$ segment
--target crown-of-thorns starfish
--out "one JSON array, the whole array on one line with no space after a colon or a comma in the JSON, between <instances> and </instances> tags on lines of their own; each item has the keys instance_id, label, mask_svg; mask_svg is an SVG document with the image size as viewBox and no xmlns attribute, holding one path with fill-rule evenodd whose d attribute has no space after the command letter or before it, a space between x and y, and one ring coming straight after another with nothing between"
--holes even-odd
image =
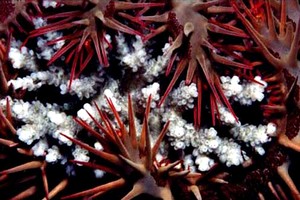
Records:
<instances>
[{"instance_id":1,"label":"crown-of-thorns starfish","mask_svg":"<svg viewBox=\"0 0 300 200\"><path fill-rule=\"evenodd\" d=\"M96 197L112 189L115 189L130 184L134 185L132 189L126 196L122 198L124 200L131 199L141 194L148 194L160 198L169 200L173 198L170 188L168 177L185 177L190 171L174 169L182 162L179 160L170 164L160 165L155 165L155 157L158 151L160 144L164 137L168 128L169 122L166 123L153 146L150 143L150 139L148 127L148 117L150 110L151 95L148 99L140 136L138 139L134 119L134 112L130 96L128 96L128 116L129 130L126 129L126 125L122 121L111 100L107 98L107 101L118 125L118 129L114 128L112 123L104 112L103 113L95 103L95 105L103 123L103 125L97 121L90 113L88 113L101 132L99 133L82 120L77 118L74 119L95 137L96 137L103 146L103 151L98 150L76 139L70 137L62 133L62 135L69 139L74 143L78 145L101 158L101 163L73 161L75 163L96 169L99 169L119 176L120 178L116 180L94 188L64 197L64 199L75 198L85 196L92 198Z\"/></svg>"}]
</instances>

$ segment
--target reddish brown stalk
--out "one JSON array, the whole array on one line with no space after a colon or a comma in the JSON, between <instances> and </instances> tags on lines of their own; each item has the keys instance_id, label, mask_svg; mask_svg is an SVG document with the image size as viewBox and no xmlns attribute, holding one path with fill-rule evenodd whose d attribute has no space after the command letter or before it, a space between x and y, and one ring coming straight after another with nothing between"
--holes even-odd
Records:
<instances>
[{"instance_id":1,"label":"reddish brown stalk","mask_svg":"<svg viewBox=\"0 0 300 200\"><path fill-rule=\"evenodd\" d=\"M0 125L0 134L6 137L7 137L7 139L16 134L16 130L13 125L12 120L12 115L10 107L9 101L7 98L6 105L6 115L5 115L3 110L0 107L0 120L1 118Z\"/></svg>"},{"instance_id":2,"label":"reddish brown stalk","mask_svg":"<svg viewBox=\"0 0 300 200\"><path fill-rule=\"evenodd\" d=\"M119 166L123 165L122 164L120 161L120 160L116 155L112 154L97 150L98 149L93 148L86 144L76 139L70 137L62 133L60 134L65 137L74 143L80 146L85 149L86 149L90 152L98 156L102 159L106 160L106 161L116 165Z\"/></svg>"},{"instance_id":3,"label":"reddish brown stalk","mask_svg":"<svg viewBox=\"0 0 300 200\"><path fill-rule=\"evenodd\" d=\"M33 161L26 163L6 170L0 172L0 174L7 174L19 172L25 170L34 169L41 168L43 164L42 162L38 161Z\"/></svg>"},{"instance_id":4,"label":"reddish brown stalk","mask_svg":"<svg viewBox=\"0 0 300 200\"><path fill-rule=\"evenodd\" d=\"M92 195L96 193L102 192L100 193L102 194L110 190L117 189L124 186L125 184L125 180L123 179L118 179L115 181L113 181L103 185L98 186L94 188L77 193L70 195L62 197L62 199L72 199L80 197L84 197Z\"/></svg>"},{"instance_id":5,"label":"reddish brown stalk","mask_svg":"<svg viewBox=\"0 0 300 200\"><path fill-rule=\"evenodd\" d=\"M68 181L69 180L65 179L63 180L51 190L48 194L48 198L51 199L54 197L60 192L65 189L68 183ZM46 200L46 197L42 199L42 200Z\"/></svg>"},{"instance_id":6,"label":"reddish brown stalk","mask_svg":"<svg viewBox=\"0 0 300 200\"><path fill-rule=\"evenodd\" d=\"M32 186L28 188L23 191L10 199L11 200L16 200L29 198L31 196L35 193L36 193L37 189L36 186Z\"/></svg>"},{"instance_id":7,"label":"reddish brown stalk","mask_svg":"<svg viewBox=\"0 0 300 200\"><path fill-rule=\"evenodd\" d=\"M287 161L285 164L284 162L281 166L280 165L277 169L279 175L287 185L290 188L293 199L298 200L300 197L300 193L291 177L290 176L288 170L289 163Z\"/></svg>"},{"instance_id":8,"label":"reddish brown stalk","mask_svg":"<svg viewBox=\"0 0 300 200\"><path fill-rule=\"evenodd\" d=\"M8 90L8 84L7 79L5 75L4 68L3 70L4 66L4 62L0 59L0 96L5 96L3 95L7 94Z\"/></svg>"}]
</instances>

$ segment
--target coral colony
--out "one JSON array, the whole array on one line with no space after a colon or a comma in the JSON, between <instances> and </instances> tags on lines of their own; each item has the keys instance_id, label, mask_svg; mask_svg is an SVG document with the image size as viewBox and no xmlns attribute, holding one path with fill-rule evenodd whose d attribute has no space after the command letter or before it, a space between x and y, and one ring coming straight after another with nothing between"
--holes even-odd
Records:
<instances>
[{"instance_id":1,"label":"coral colony","mask_svg":"<svg viewBox=\"0 0 300 200\"><path fill-rule=\"evenodd\" d=\"M300 199L299 182L300 122L299 62L298 57L300 34L300 5L298 0L58 0L1 0L0 5L0 192L1 199L156 199L172 200L231 199Z\"/></svg>"}]
</instances>

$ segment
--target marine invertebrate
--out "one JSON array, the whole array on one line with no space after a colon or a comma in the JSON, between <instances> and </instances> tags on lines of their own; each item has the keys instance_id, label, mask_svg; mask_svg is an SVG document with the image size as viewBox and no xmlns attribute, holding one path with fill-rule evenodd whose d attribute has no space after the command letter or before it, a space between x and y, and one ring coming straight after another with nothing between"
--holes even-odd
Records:
<instances>
[{"instance_id":1,"label":"marine invertebrate","mask_svg":"<svg viewBox=\"0 0 300 200\"><path fill-rule=\"evenodd\" d=\"M0 75L1 79L0 86L0 95L2 95L6 93L8 89L7 78L5 74L5 66L2 66L6 64L5 63L7 51L4 43L2 39L0 42Z\"/></svg>"},{"instance_id":2,"label":"marine invertebrate","mask_svg":"<svg viewBox=\"0 0 300 200\"><path fill-rule=\"evenodd\" d=\"M221 34L247 38L248 37L242 30L230 25L225 26L226 28L219 24L215 23L211 20L207 19L204 15L200 14L201 11L208 12L227 13L232 11L230 7L223 6L226 2L221 0L219 1L213 1L203 2L193 1L189 2L181 1L169 1L170 9L162 14L154 16L142 16L141 19L147 21L160 22L165 23L155 30L151 31L146 37L147 40L165 31L171 32L173 43L166 53L166 56L170 57L170 62L166 71L167 76L169 74L176 58L180 58L173 76L173 77L159 104L161 105L184 70L187 69L185 82L189 85L192 81L197 85L198 95L202 94L203 83L207 84L212 95L211 97L212 105L216 105L218 103L224 104L234 113L229 102L224 95L221 86L218 76L213 69L210 61L204 49L206 47L211 50L217 50L209 41L209 31ZM198 97L197 107L195 107L194 117L196 126L200 126L201 110L201 96ZM249 69L253 69L251 65L246 65L227 60L227 64L237 67ZM220 56L215 56L215 61L224 63L224 59ZM212 118L214 119L215 111L215 106L211 107ZM213 7L211 10L207 7Z\"/></svg>"},{"instance_id":3,"label":"marine invertebrate","mask_svg":"<svg viewBox=\"0 0 300 200\"><path fill-rule=\"evenodd\" d=\"M260 18L251 13L251 8L247 8L243 1L231 1L233 7L246 28L253 39L260 48L260 50L268 61L279 71L284 68L289 68L291 73L295 76L297 76L299 71L299 65L297 60L298 48L299 50L298 44L300 39L299 22L299 5L297 1L290 1L288 4L286 1L274 2L274 4L279 4L275 7L272 6L269 0L265 2L259 1L255 3L251 1L254 8L259 9ZM278 25L275 20L277 19L276 15L278 15ZM241 13L243 12L247 15L245 16ZM261 14L266 11L266 14Z\"/></svg>"},{"instance_id":4,"label":"marine invertebrate","mask_svg":"<svg viewBox=\"0 0 300 200\"><path fill-rule=\"evenodd\" d=\"M147 104L141 133L138 140L135 126L133 109L130 96L128 98L128 121L129 126L127 131L126 125L121 120L111 100L107 100L112 111L118 123L118 128L115 129L105 113L104 113L97 108L102 120L103 120L104 126L98 122L94 121L99 129L105 134L102 137L100 133L93 130L83 121L78 119L76 121L84 127L98 139L103 146L103 150L100 151L62 133L62 135L69 139L76 144L88 150L92 153L95 154L108 163L105 165L100 162L97 163L73 161L76 163L102 170L111 173L119 175L121 177L114 181L89 190L65 197L63 198L74 198L82 196L88 196L94 198L112 189L118 188L130 183L133 182L133 189L125 196L121 199L131 199L141 194L147 194L164 199L173 199L168 183L164 185L159 185L159 180L155 180L168 175L180 161L175 162L162 167L157 168L154 164L156 160L155 158L159 148L160 143L167 132L168 122L164 127L155 143L151 145L148 126L148 118L150 107L151 95L149 98ZM117 152L112 151L113 146L117 146ZM129 180L129 177L134 178L132 177L137 176L136 180ZM182 176L186 174L186 172L180 172ZM109 143L112 143L112 147Z\"/></svg>"},{"instance_id":5,"label":"marine invertebrate","mask_svg":"<svg viewBox=\"0 0 300 200\"><path fill-rule=\"evenodd\" d=\"M63 55L66 55L66 63L72 62L71 75L70 79L71 81L76 77L84 70L95 54L96 54L100 65L107 66L109 65L108 57L105 49L111 45L105 35L109 28L110 29L134 35L140 35L142 34L117 20L114 15L123 10L132 10L145 7L155 7L163 5L159 3L138 3L106 0L102 1L87 1L81 0L76 2L68 1L60 1L59 3L70 6L81 6L80 10L75 11L63 12L50 16L46 18L49 24L45 26L30 32L29 38L40 36L53 31L61 31L65 30L70 32L62 37L49 41L47 45L51 45L61 41L65 41L65 45L52 56L48 63L50 65Z\"/></svg>"},{"instance_id":6,"label":"marine invertebrate","mask_svg":"<svg viewBox=\"0 0 300 200\"><path fill-rule=\"evenodd\" d=\"M67 183L67 179L62 181L49 192L48 179L46 173L46 162L42 160L34 158L32 150L22 146L18 140L16 140L16 131L13 124L12 113L9 101L7 98L6 104L5 115L3 109L0 109L0 115L1 121L0 125L1 131L1 135L0 142L2 146L1 153L1 159L2 164L0 173L1 177L1 188L2 186L1 194L3 198L12 199L23 199L28 198L39 192L40 187L39 182L42 181L42 187L44 191L44 199L51 199L65 187ZM10 187L15 187L12 193L2 193ZM30 171L34 170L36 172L34 174ZM18 174L18 176L14 176L14 174ZM8 164L3 164L6 162Z\"/></svg>"},{"instance_id":7,"label":"marine invertebrate","mask_svg":"<svg viewBox=\"0 0 300 200\"><path fill-rule=\"evenodd\" d=\"M284 65L297 62L298 49L293 47L293 53L288 50L297 39L299 10L299 4L295 1L288 5L282 1L227 0L185 1L109 1L85 0L75 1L30 0L17 3L25 10L29 18L18 9L0 24L0 133L1 177L9 177L1 181L0 194L9 192L8 198L32 186L27 194L33 199L48 198L67 198L96 197L100 199L144 198L146 184L157 193L148 195L167 199L284 199L299 198L297 179L300 173L293 171L296 157L290 148L299 151L298 141L299 123L298 78L291 76L299 71ZM265 33L271 32L273 22L275 29L275 40L270 42ZM20 190L10 186L14 184L21 186ZM31 179L30 172L39 174ZM283 34L291 40L284 41ZM156 147L150 146L158 139ZM14 178L19 175L24 182ZM19 171L30 167L34 170ZM106 68L105 59L111 66ZM22 25L21 30L14 21ZM27 155L21 153L26 149Z\"/></svg>"},{"instance_id":8,"label":"marine invertebrate","mask_svg":"<svg viewBox=\"0 0 300 200\"><path fill-rule=\"evenodd\" d=\"M97 121L88 111L86 111L95 123L99 131L95 130L84 121L80 119L74 119L96 138L103 145L103 149L96 149L83 142L61 133L65 137L100 158L93 161L85 162L73 160L72 162L88 167L104 171L119 176L118 179L90 189L63 197L65 199L83 197L95 198L109 191L132 184L132 189L121 199L132 199L142 194L147 194L156 198L167 199L176 199L173 193L171 187L179 181L182 186L181 193L192 192L196 199L201 199L201 195L200 190L197 186L197 182L205 180L211 183L226 183L220 175L216 174L206 177L199 173L191 173L182 166L182 161L180 160L170 163L167 157L158 159L161 155L159 153L160 144L163 140L168 130L169 122L168 120L152 145L151 142L148 124L149 118L151 99L151 94L148 98L140 134L138 134L134 120L134 111L130 95L128 97L128 125L124 124L114 106L111 100L107 98L108 104L119 127L114 127L113 123L105 113L95 104L99 115L101 116L102 123Z\"/></svg>"},{"instance_id":9,"label":"marine invertebrate","mask_svg":"<svg viewBox=\"0 0 300 200\"><path fill-rule=\"evenodd\" d=\"M21 23L17 18L17 16L22 16L27 22L32 24L31 17L33 13L37 14L41 14L42 13L38 4L38 0L31 0L27 1L2 1L1 4L1 11L0 20L1 24L0 26L0 30L3 35L4 32L8 38L11 35L14 28L13 27L17 28L17 30L23 33L27 32L21 24Z\"/></svg>"},{"instance_id":10,"label":"marine invertebrate","mask_svg":"<svg viewBox=\"0 0 300 200\"><path fill-rule=\"evenodd\" d=\"M278 2L274 2L272 7L271 1L268 0L264 3L259 1L255 3L251 0L250 3L251 8L248 8L243 1L238 1L232 0L231 3L238 16L253 39L260 48L259 49L264 56L274 67L274 72L264 79L269 83L270 98L267 105L263 106L265 115L266 117L271 118L278 127L278 142L284 146L299 151L299 147L296 136L299 135L299 123L294 126L298 127L290 132L287 132L288 111L287 112L288 103L292 104L296 107L299 103L299 91L294 92L299 89L299 82L298 78L295 78L293 84L289 84L290 90L288 87L285 74L292 74L294 77L298 77L299 73L299 62L297 58L298 55L300 35L299 22L299 3L296 1L292 1L288 3L285 1ZM299 198L299 192L288 174L286 164L282 164L282 166L278 167L278 172L290 188L295 199ZM254 8L259 10L259 16L257 16L250 11ZM265 10L266 15L262 14ZM283 73L284 69L288 72Z\"/></svg>"}]
</instances>

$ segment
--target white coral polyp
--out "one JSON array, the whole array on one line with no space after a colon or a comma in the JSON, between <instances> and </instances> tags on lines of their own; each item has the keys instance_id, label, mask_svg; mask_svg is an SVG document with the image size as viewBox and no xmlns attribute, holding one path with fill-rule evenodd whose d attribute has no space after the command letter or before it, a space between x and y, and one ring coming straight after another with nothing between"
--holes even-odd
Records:
<instances>
[{"instance_id":1,"label":"white coral polyp","mask_svg":"<svg viewBox=\"0 0 300 200\"><path fill-rule=\"evenodd\" d=\"M202 172L210 170L213 165L215 164L214 160L208 157L209 156L202 155L198 155L195 160L195 164L198 165L198 170L200 171L204 171Z\"/></svg>"},{"instance_id":2,"label":"white coral polyp","mask_svg":"<svg viewBox=\"0 0 300 200\"><path fill-rule=\"evenodd\" d=\"M85 109L80 109L77 113L78 118L82 119L82 120L86 121L90 120L90 117Z\"/></svg>"},{"instance_id":3,"label":"white coral polyp","mask_svg":"<svg viewBox=\"0 0 300 200\"><path fill-rule=\"evenodd\" d=\"M105 172L101 170L97 169L95 170L94 171L95 177L98 178L102 178L104 176Z\"/></svg>"},{"instance_id":4,"label":"white coral polyp","mask_svg":"<svg viewBox=\"0 0 300 200\"><path fill-rule=\"evenodd\" d=\"M101 143L99 142L95 142L94 145L95 149L99 150L103 150L104 149Z\"/></svg>"},{"instance_id":5,"label":"white coral polyp","mask_svg":"<svg viewBox=\"0 0 300 200\"><path fill-rule=\"evenodd\" d=\"M224 139L216 151L217 155L218 155L219 159L222 163L225 163L227 167L236 166L240 165L241 164L246 160L249 159L246 155L244 151L242 151L240 146L231 139L229 140Z\"/></svg>"},{"instance_id":6,"label":"white coral polyp","mask_svg":"<svg viewBox=\"0 0 300 200\"><path fill-rule=\"evenodd\" d=\"M26 103L16 103L12 105L12 111L17 117L17 118L21 119L25 117L28 112L30 104L28 102Z\"/></svg>"},{"instance_id":7,"label":"white coral polyp","mask_svg":"<svg viewBox=\"0 0 300 200\"><path fill-rule=\"evenodd\" d=\"M231 98L235 100L235 101L239 101L242 105L249 105L253 104L251 103L256 101L260 102L263 100L264 96L264 89L266 88L267 84L266 82L262 80L260 76L257 76L253 79L257 82L243 81L240 85L240 80L238 76L234 76L231 78L227 76L221 76L220 79L222 84L222 88L224 93L227 98Z\"/></svg>"},{"instance_id":8,"label":"white coral polyp","mask_svg":"<svg viewBox=\"0 0 300 200\"><path fill-rule=\"evenodd\" d=\"M47 115L49 117L50 121L57 125L58 125L62 124L65 120L66 116L64 113L60 113L55 111L49 111Z\"/></svg>"},{"instance_id":9,"label":"white coral polyp","mask_svg":"<svg viewBox=\"0 0 300 200\"><path fill-rule=\"evenodd\" d=\"M46 150L48 149L48 145L47 141L41 140L38 142L32 147L33 153L36 156L42 156L46 155Z\"/></svg>"},{"instance_id":10,"label":"white coral polyp","mask_svg":"<svg viewBox=\"0 0 300 200\"><path fill-rule=\"evenodd\" d=\"M54 0L43 0L43 7L47 8L51 7L55 8L57 6L58 2Z\"/></svg>"},{"instance_id":11,"label":"white coral polyp","mask_svg":"<svg viewBox=\"0 0 300 200\"><path fill-rule=\"evenodd\" d=\"M177 106L184 107L186 110L194 108L194 99L198 97L198 93L197 88L195 83L191 83L190 85L186 85L185 82L186 81L182 81L177 89L174 90L171 94L171 105L175 105Z\"/></svg>"},{"instance_id":12,"label":"white coral polyp","mask_svg":"<svg viewBox=\"0 0 300 200\"><path fill-rule=\"evenodd\" d=\"M170 121L169 128L167 134L169 137L170 144L177 150L178 149L183 149L190 145L191 143L191 139L192 137L195 133L196 132L192 124L187 123L184 119L180 116L176 112L167 110L163 115L163 121L165 122Z\"/></svg>"},{"instance_id":13,"label":"white coral polyp","mask_svg":"<svg viewBox=\"0 0 300 200\"><path fill-rule=\"evenodd\" d=\"M73 145L72 144L72 142L64 136L60 134L63 133L63 134L68 136L72 138L74 137L74 136L72 132L68 130L58 130L54 132L53 136L58 139L61 143L66 144L69 146Z\"/></svg>"},{"instance_id":14,"label":"white coral polyp","mask_svg":"<svg viewBox=\"0 0 300 200\"><path fill-rule=\"evenodd\" d=\"M88 162L90 158L89 157L87 154L88 154L88 151L77 146L76 146L75 150L72 153L72 154L74 158L74 160L84 162Z\"/></svg>"},{"instance_id":15,"label":"white coral polyp","mask_svg":"<svg viewBox=\"0 0 300 200\"><path fill-rule=\"evenodd\" d=\"M40 138L40 134L38 130L33 126L26 124L17 130L17 134L19 139L20 140L24 142L29 145L33 143L33 141L34 141Z\"/></svg>"},{"instance_id":16,"label":"white coral polyp","mask_svg":"<svg viewBox=\"0 0 300 200\"><path fill-rule=\"evenodd\" d=\"M46 162L51 163L52 163L56 162L62 158L62 155L61 155L57 146L52 146L49 150L48 148L47 154L45 158Z\"/></svg>"},{"instance_id":17,"label":"white coral polyp","mask_svg":"<svg viewBox=\"0 0 300 200\"><path fill-rule=\"evenodd\" d=\"M275 135L276 130L276 126L272 123L268 123L268 125L261 125L257 126L251 125L246 124L241 126L232 128L230 131L233 136L234 137L250 145L255 148L260 155L262 155L265 153L262 149L262 145L267 142L271 141L271 136Z\"/></svg>"},{"instance_id":18,"label":"white coral polyp","mask_svg":"<svg viewBox=\"0 0 300 200\"><path fill-rule=\"evenodd\" d=\"M117 112L120 112L122 108L119 104L118 101L114 96L113 92L109 89L105 89L103 93L109 100L111 100Z\"/></svg>"},{"instance_id":19,"label":"white coral polyp","mask_svg":"<svg viewBox=\"0 0 300 200\"><path fill-rule=\"evenodd\" d=\"M86 103L82 106L84 107L77 112L77 117L87 122L87 123L91 123L92 121L92 117L91 119L90 115L94 117L96 117L95 109L90 105L92 104Z\"/></svg>"},{"instance_id":20,"label":"white coral polyp","mask_svg":"<svg viewBox=\"0 0 300 200\"><path fill-rule=\"evenodd\" d=\"M272 123L268 123L267 126L267 128L266 133L270 136L276 136L276 124Z\"/></svg>"},{"instance_id":21,"label":"white coral polyp","mask_svg":"<svg viewBox=\"0 0 300 200\"><path fill-rule=\"evenodd\" d=\"M159 83L156 82L152 84L147 86L147 87L142 88L141 93L142 91L142 96L144 100L143 105L145 108L145 105L149 96L151 95L151 101L152 99L150 106L151 104L151 108L153 108L157 107L157 103L160 99L160 97L159 93L160 87Z\"/></svg>"},{"instance_id":22,"label":"white coral polyp","mask_svg":"<svg viewBox=\"0 0 300 200\"><path fill-rule=\"evenodd\" d=\"M9 55L8 55L11 61L14 68L19 69L23 67L24 66L25 58L19 49L15 48L10 48L10 50Z\"/></svg>"}]
</instances>

